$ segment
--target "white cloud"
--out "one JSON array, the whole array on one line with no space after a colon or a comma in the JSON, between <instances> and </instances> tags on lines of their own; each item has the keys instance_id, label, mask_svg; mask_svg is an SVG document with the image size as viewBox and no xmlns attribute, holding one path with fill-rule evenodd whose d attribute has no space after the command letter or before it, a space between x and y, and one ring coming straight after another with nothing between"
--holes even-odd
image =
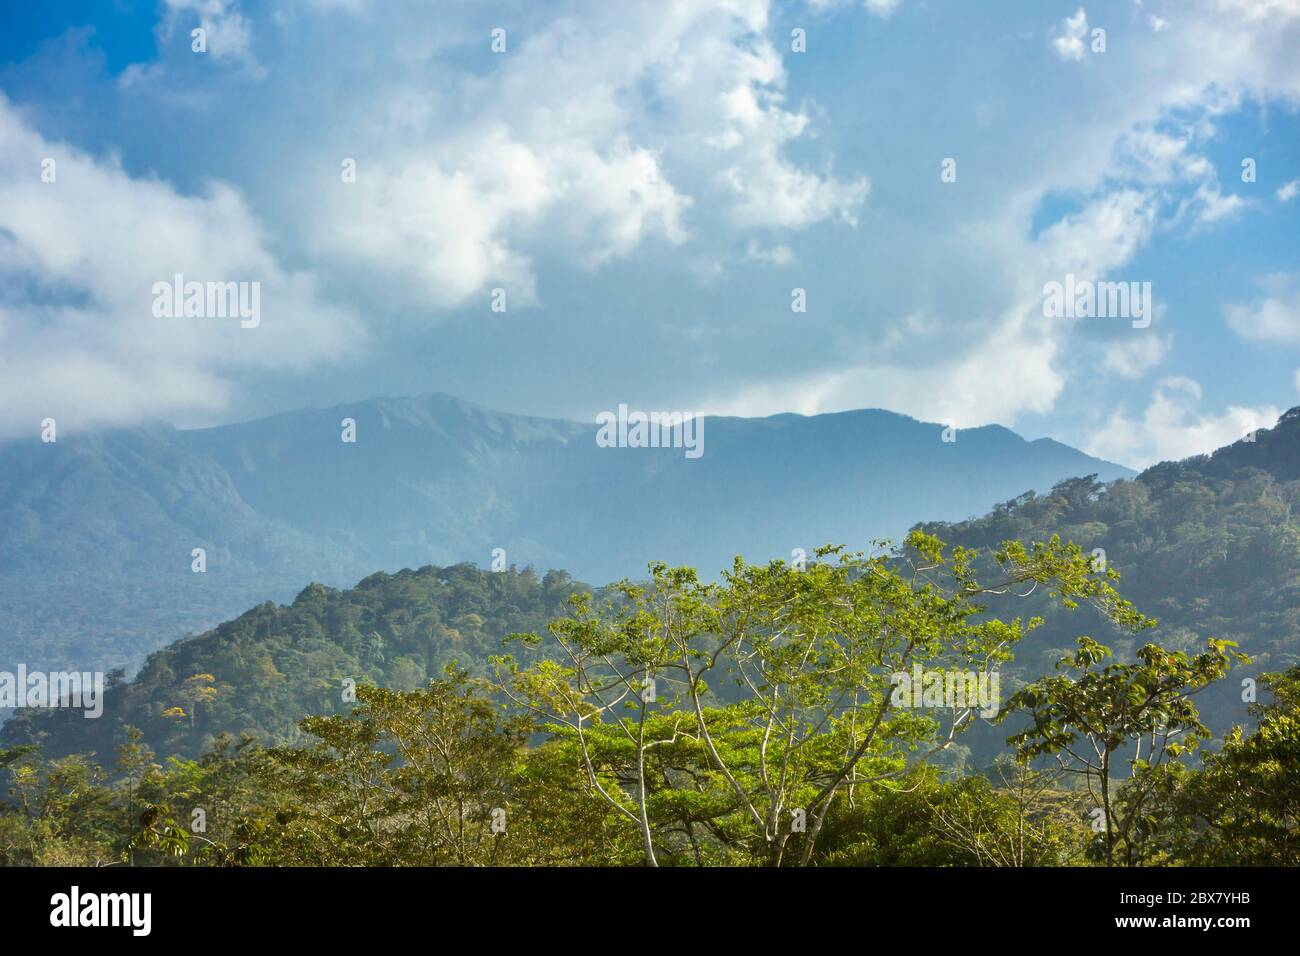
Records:
<instances>
[{"instance_id":1,"label":"white cloud","mask_svg":"<svg viewBox=\"0 0 1300 956\"><path fill-rule=\"evenodd\" d=\"M491 76L468 83L445 100L423 99L400 115L365 118L360 140L374 144L371 160L359 159L357 183L328 191L314 211L308 236L315 249L343 265L420 281L420 295L441 307L459 305L491 284L506 285L520 304L535 299L534 257L541 249L594 269L652 242L678 246L692 237L692 216L720 219L734 231L803 229L827 220L852 225L870 186L863 176L847 181L796 164L785 156L786 147L810 134L811 118L784 103L785 70L780 56L766 36L767 4L761 0L737 0L731 3L592 7L583 17L553 21L525 34Z\"/></svg>"},{"instance_id":2,"label":"white cloud","mask_svg":"<svg viewBox=\"0 0 1300 956\"><path fill-rule=\"evenodd\" d=\"M796 373L729 393L711 391L698 403L711 414L766 415L792 409L807 414L866 407L884 407L931 421L950 421L962 428L995 422L1012 426L1020 414L1050 412L1066 385L1066 371L1056 364L1073 325L1042 317L1043 283L1072 272L1081 277L1100 277L1125 264L1150 235L1156 209L1149 194L1135 190L1121 190L1102 196L1053 225L1032 242L1027 242L1011 219L979 231L984 242L1001 249L1019 265L1006 279L1015 301L994 315L979 315L964 326L942 317L910 313L888 330L869 361L846 362L836 369ZM1159 360L1140 349L1134 353L1114 352L1112 372ZM1015 369L1014 374L990 374L991 369Z\"/></svg>"},{"instance_id":3,"label":"white cloud","mask_svg":"<svg viewBox=\"0 0 1300 956\"><path fill-rule=\"evenodd\" d=\"M6 433L28 429L48 415L64 426L199 414L225 409L231 398L232 375L245 368L297 369L336 356L360 335L353 315L321 300L312 276L284 269L268 249L262 229L236 190L214 182L200 195L181 195L164 181L130 177L115 160L99 161L62 143L49 142L30 129L4 97L0 95L0 274L14 294L0 297L0 405L7 410L0 426ZM255 328L241 329L238 320L154 318L152 284L171 280L176 273L195 281L258 281L261 286L261 324ZM53 159L55 181L42 182L42 161Z\"/></svg>"},{"instance_id":4,"label":"white cloud","mask_svg":"<svg viewBox=\"0 0 1300 956\"><path fill-rule=\"evenodd\" d=\"M775 40L764 0L736 0L728 4L621 4L616 11L575 1L576 16L512 34L511 54L468 85L437 84L435 92L380 85L367 98L393 106L356 138L376 144L368 166L384 182L334 190L314 234L341 239L329 254L345 264L353 253L366 270L390 271L395 283L415 277L434 303L470 302L486 283L499 280L530 295L541 254L565 255L588 265L672 246L702 282L720 283L739 250L750 259L788 247L781 232L858 221L915 261L891 276L870 273L874 296L862 319L810 317L829 340L846 346L778 374L710 358L722 373L694 405L737 412L820 411L874 404L974 424L1052 411L1079 364L1069 361L1078 325L1042 321L1041 285L1068 272L1092 278L1143 279L1122 272L1171 214L1204 225L1245 212L1243 199L1223 192L1202 149L1216 135L1213 121L1249 97L1292 99L1300 93L1294 33L1207 0L1193 0L1153 38L1137 18L1138 43L1113 43L1101 70L1055 72L1077 87L1076 109L1059 105L1072 91L1059 89L1050 110L1036 112L1032 98L1012 126L1019 153L999 155L1026 174L981 184L991 210L917 221L913 237L901 223L861 214L870 185L859 173L836 177L828 154L809 161L817 126L855 122L839 113L815 122L816 106L787 96L783 36ZM624 197L626 216L587 212L590 179L567 170L619 167L618 155L652 166L660 191L629 191L617 173L610 194ZM1136 334L1085 352L1109 375L1136 379L1164 361L1171 338ZM971 292L913 292L927 282L926 259L965 266L965 258L999 278ZM1052 47L1064 60L1087 56L1088 13L1080 7L1053 32ZM1063 196L1080 207L1034 237L1029 224L1047 196ZM504 171L479 174L481 157L498 149L518 156ZM819 5L861 17L861 4L827 0ZM876 159L866 146L857 168L870 170Z\"/></svg>"},{"instance_id":5,"label":"white cloud","mask_svg":"<svg viewBox=\"0 0 1300 956\"><path fill-rule=\"evenodd\" d=\"M931 421L950 421L962 428L993 422L1011 425L1022 412L1049 412L1065 386L1066 376L1056 362L1069 327L1062 323L1046 324L1042 316L1040 264L1051 261L1054 270L1064 261L1009 232L984 234L988 242L1007 245L1021 263L1020 271L1007 277L1017 298L995 316L976 314L963 324L930 312L910 312L887 324L883 335L874 334L865 355L849 355L835 368L794 372L729 392L715 388L700 400L699 407L716 414L765 415L791 410L806 414L879 406ZM1013 374L993 374L994 370L1015 370Z\"/></svg>"},{"instance_id":6,"label":"white cloud","mask_svg":"<svg viewBox=\"0 0 1300 956\"><path fill-rule=\"evenodd\" d=\"M219 85L240 70L214 71L175 37L185 57L134 81L134 101L162 104L159 129L191 129L210 118L180 100L234 93L247 113L232 132L265 131L267 141L251 146L233 134L219 169L244 178L237 196L268 233L263 242L374 322L440 322L452 307L486 308L488 287L507 286L512 306L542 299L590 300L580 270L590 270L595 297L612 302L605 279L635 272L683 281L681 325L714 335L684 362L603 357L605 366L685 395L707 380L713 407L821 410L875 404L971 424L1048 412L1077 385L1143 375L1162 361L1170 339L1143 335L1077 349L1080 325L1042 321L1041 285L1068 272L1093 278L1142 279L1123 270L1178 209L1192 222L1223 221L1249 207L1222 191L1203 150L1218 117L1249 100L1300 102L1297 29L1288 4L1188 0L1155 39L1142 12L1093 70L1048 70L1035 84L986 62L988 37L976 32L947 52L968 75L977 111L987 112L978 154L988 174L947 191L938 216L914 190L899 201L899 176L884 151L916 140L871 128L842 103L821 116L817 85L841 81L828 71L787 91L787 74L811 63L788 54L788 37L770 21L768 0L622 3L570 0L558 11L522 3L510 25L510 53L488 57L482 21L450 5L432 29L421 4L316 0L284 6L289 23L261 17L259 5L206 0L213 15L237 15L246 23L239 62L257 53L276 70L275 82ZM818 302L837 306L807 317L825 348L786 349L791 365L773 382L769 358L724 354L733 316L707 304L712 295L763 307L725 283L736 259L787 262L798 229L799 279ZM911 83L934 103L933 125L950 126L957 150L971 133L922 61ZM1065 60L1087 56L1088 14L1080 6L1049 42ZM551 312L557 341L590 332L580 306L568 317ZM662 329L650 300L640 322L608 311L619 332ZM811 0L865 20L860 0ZM358 182L341 184L338 163L344 155L358 158ZM136 164L166 155L127 140L123 146ZM555 378L583 389L567 358L557 354ZM1078 210L1035 232L1058 199ZM781 339L770 325L745 331L751 340ZM5 318L15 343L32 324ZM1027 40L1049 58L1041 31ZM891 13L896 3L876 3L869 14ZM447 344L472 350L447 328ZM862 76L849 59L844 83Z\"/></svg>"},{"instance_id":7,"label":"white cloud","mask_svg":"<svg viewBox=\"0 0 1300 956\"><path fill-rule=\"evenodd\" d=\"M218 64L260 80L266 76L266 71L258 62L252 50L253 32L251 21L240 11L239 0L163 0L161 17L154 31L161 58L142 63L130 63L118 76L117 83L122 90L133 93L150 92L160 100L193 107L201 103L207 93L201 89L181 90L180 75L190 71L201 73ZM194 30L202 29L202 52L192 49L197 41Z\"/></svg>"},{"instance_id":8,"label":"white cloud","mask_svg":"<svg viewBox=\"0 0 1300 956\"><path fill-rule=\"evenodd\" d=\"M424 294L437 306L456 306L492 282L508 289L514 304L526 304L534 300L534 285L529 258L510 237L544 227L548 242L568 247L580 263L593 267L627 253L652 236L677 245L687 237L681 216L691 203L666 181L654 154L619 141L603 155L590 145L558 143L528 144L514 140L503 126L449 146L445 162L413 153L395 160L390 168L382 160L359 168L356 183L339 183L322 212L318 249L334 256L352 258L422 282Z\"/></svg>"},{"instance_id":9,"label":"white cloud","mask_svg":"<svg viewBox=\"0 0 1300 956\"><path fill-rule=\"evenodd\" d=\"M1300 281L1291 276L1275 275L1263 280L1267 296L1251 304L1233 304L1226 308L1227 323L1237 334L1250 341L1295 345L1300 344Z\"/></svg>"},{"instance_id":10,"label":"white cloud","mask_svg":"<svg viewBox=\"0 0 1300 956\"><path fill-rule=\"evenodd\" d=\"M1044 231L1039 238L1038 245L1043 264L1041 272L1044 281L1062 280L1066 273L1075 273L1079 278L1098 279L1127 262L1149 238L1156 219L1157 206L1151 193L1134 189L1121 189L1097 198L1080 211L1066 216Z\"/></svg>"},{"instance_id":11,"label":"white cloud","mask_svg":"<svg viewBox=\"0 0 1300 956\"><path fill-rule=\"evenodd\" d=\"M932 362L923 367L907 367L885 361L784 378L779 381L753 385L733 394L714 393L702 401L702 408L709 414L763 416L787 411L808 414L868 407L886 408L925 420L950 422L961 428L996 422L1009 423L1026 410L1049 412L1064 385L1064 377L1053 365L1058 347L1052 338L1031 331L1030 309L1006 319L1010 327L1004 336L957 355L936 348ZM924 322L900 334L931 339L936 330L922 331ZM1016 375L992 375L990 369L1015 368Z\"/></svg>"},{"instance_id":12,"label":"white cloud","mask_svg":"<svg viewBox=\"0 0 1300 956\"><path fill-rule=\"evenodd\" d=\"M1146 467L1159 461L1179 459L1208 452L1241 439L1255 429L1273 427L1281 412L1274 406L1248 407L1231 405L1219 415L1201 411L1202 389L1198 383L1186 377L1171 377L1161 380L1141 418L1131 419L1122 408L1114 412L1103 426L1091 434L1085 448L1089 454L1137 467Z\"/></svg>"},{"instance_id":13,"label":"white cloud","mask_svg":"<svg viewBox=\"0 0 1300 956\"><path fill-rule=\"evenodd\" d=\"M1084 39L1088 34L1087 14L1083 7L1079 7L1075 14L1063 20L1059 31L1052 39L1052 45L1059 57L1067 61L1080 61L1084 59L1086 51Z\"/></svg>"},{"instance_id":14,"label":"white cloud","mask_svg":"<svg viewBox=\"0 0 1300 956\"><path fill-rule=\"evenodd\" d=\"M1202 184L1190 198L1184 201L1179 214L1189 210L1193 213L1195 225L1206 226L1236 217L1245 206L1245 200L1236 195L1222 193L1218 185Z\"/></svg>"},{"instance_id":15,"label":"white cloud","mask_svg":"<svg viewBox=\"0 0 1300 956\"><path fill-rule=\"evenodd\" d=\"M871 14L881 18L889 18L900 6L901 0L861 0L861 6ZM809 6L815 9L835 9L849 6L855 0L807 0Z\"/></svg>"},{"instance_id":16,"label":"white cloud","mask_svg":"<svg viewBox=\"0 0 1300 956\"><path fill-rule=\"evenodd\" d=\"M1102 345L1102 367L1105 371L1126 379L1137 379L1161 363L1168 354L1172 344L1172 337L1151 334L1127 335L1122 339Z\"/></svg>"},{"instance_id":17,"label":"white cloud","mask_svg":"<svg viewBox=\"0 0 1300 956\"><path fill-rule=\"evenodd\" d=\"M1300 17L1300 0L1218 0L1218 7L1226 12L1243 16L1247 21L1259 21L1271 19L1278 20Z\"/></svg>"},{"instance_id":18,"label":"white cloud","mask_svg":"<svg viewBox=\"0 0 1300 956\"><path fill-rule=\"evenodd\" d=\"M888 17L896 10L899 5L900 0L864 0L864 4L867 10L873 14L880 17Z\"/></svg>"},{"instance_id":19,"label":"white cloud","mask_svg":"<svg viewBox=\"0 0 1300 956\"><path fill-rule=\"evenodd\" d=\"M786 266L793 262L794 258L793 252L789 246L784 244L777 244L770 247L765 247L752 239L747 242L744 258L747 261L757 261L779 266Z\"/></svg>"},{"instance_id":20,"label":"white cloud","mask_svg":"<svg viewBox=\"0 0 1300 956\"><path fill-rule=\"evenodd\" d=\"M162 35L169 41L175 39L183 29L185 46L190 47L190 31L197 26L205 32L206 55L216 59L251 59L252 30L248 21L240 11L238 0L165 0L166 14L162 23Z\"/></svg>"},{"instance_id":21,"label":"white cloud","mask_svg":"<svg viewBox=\"0 0 1300 956\"><path fill-rule=\"evenodd\" d=\"M1288 181L1276 191L1276 198L1281 203L1288 203L1300 193L1300 179Z\"/></svg>"},{"instance_id":22,"label":"white cloud","mask_svg":"<svg viewBox=\"0 0 1300 956\"><path fill-rule=\"evenodd\" d=\"M1181 181L1191 181L1215 178L1213 166L1206 157L1192 151L1193 130L1184 130L1182 136L1175 136L1148 125L1137 127L1127 132L1118 144L1116 158L1119 169L1125 176L1151 185L1164 185Z\"/></svg>"}]
</instances>

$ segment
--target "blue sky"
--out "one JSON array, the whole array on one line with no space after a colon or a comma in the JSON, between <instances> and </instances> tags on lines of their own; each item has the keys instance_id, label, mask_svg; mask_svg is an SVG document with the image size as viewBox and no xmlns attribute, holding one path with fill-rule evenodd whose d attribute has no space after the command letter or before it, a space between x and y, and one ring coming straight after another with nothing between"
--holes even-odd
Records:
<instances>
[{"instance_id":1,"label":"blue sky","mask_svg":"<svg viewBox=\"0 0 1300 956\"><path fill-rule=\"evenodd\" d=\"M582 418L619 405L751 415L882 407L963 427L994 421L1135 466L1218 447L1300 400L1300 0L1115 0L1111 2L872 0L439 4L369 0L149 0L83 3L53 1L0 13L0 434L24 434L49 415L71 429L157 418L191 426L379 395L445 391L504 410ZM1145 330L1120 319L1057 320L1042 315L1043 286L1070 273L1087 280L1151 282L1157 312ZM154 317L150 289L177 272L199 280L260 282L261 324ZM790 311L794 288L806 290L807 312ZM940 181L945 158L956 160L956 182ZM489 308L496 288L506 290L506 312ZM344 159L356 159L356 182L339 175ZM491 50L493 29L505 30L506 51ZM1242 181L1242 160L1254 160L1255 181ZM203 29L206 51L192 50L193 30Z\"/></svg>"}]
</instances>

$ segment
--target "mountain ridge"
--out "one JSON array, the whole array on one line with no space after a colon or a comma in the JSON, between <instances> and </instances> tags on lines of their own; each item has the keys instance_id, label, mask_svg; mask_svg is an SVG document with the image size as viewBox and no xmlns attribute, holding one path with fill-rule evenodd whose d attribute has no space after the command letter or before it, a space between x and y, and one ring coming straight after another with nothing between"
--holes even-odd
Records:
<instances>
[{"instance_id":1,"label":"mountain ridge","mask_svg":"<svg viewBox=\"0 0 1300 956\"><path fill-rule=\"evenodd\" d=\"M693 565L712 577L741 552L751 559L781 557L831 540L855 542L898 536L920 519L963 519L1027 489L1046 490L1062 478L1095 472L1109 479L1132 473L1057 442L1028 441L1000 425L961 430L954 444L941 442L942 426L876 408L810 416L705 417L703 458L687 461L678 449L600 449L594 424L501 412L440 392L410 397L383 397L197 429L177 429L163 421L63 436L48 446L33 439L0 443L0 667L135 670L150 651L266 600L285 601L310 581L345 587L378 570L490 562L499 547L509 565L561 568L592 582L640 576L651 559ZM341 420L356 420L356 444L341 441ZM193 549L205 549L206 572L191 572Z\"/></svg>"},{"instance_id":2,"label":"mountain ridge","mask_svg":"<svg viewBox=\"0 0 1300 956\"><path fill-rule=\"evenodd\" d=\"M259 602L209 630L155 651L134 681L114 680L102 719L89 728L71 711L23 711L0 734L6 744L37 743L51 754L88 750L109 754L129 726L140 727L157 753L198 754L216 732L251 733L270 739L296 739L296 720L307 713L345 713L338 688L345 677L404 688L417 687L453 660L479 674L509 632L543 629L550 618L563 615L568 593L587 588L565 572L513 568L498 574L464 563L368 574L349 589L307 584L288 603ZM921 523L919 528L986 554L1009 537L1029 542L1057 533L1087 549L1101 545L1111 566L1121 571L1120 592L1161 621L1156 629L1136 637L1116 631L1094 610L1064 615L1041 595L990 597L992 613L1043 617L1045 624L1017 649L1016 660L1004 675L1004 691L1047 672L1079 633L1091 633L1126 657L1148 639L1174 650L1195 651L1209 635L1236 640L1255 660L1241 675L1285 668L1300 659L1300 475L1293 476L1294 450L1300 446L1299 409L1230 454L1204 455L1151 467L1137 477L1103 484L1091 475L1065 479L1043 495L1026 493L994 506L977 521ZM1218 731L1244 719L1239 687L1230 681L1209 691L1201 704L1207 722ZM1004 728L976 727L954 758L977 760L1000 747ZM187 682L195 674L211 674L216 695L194 715L187 703Z\"/></svg>"}]
</instances>

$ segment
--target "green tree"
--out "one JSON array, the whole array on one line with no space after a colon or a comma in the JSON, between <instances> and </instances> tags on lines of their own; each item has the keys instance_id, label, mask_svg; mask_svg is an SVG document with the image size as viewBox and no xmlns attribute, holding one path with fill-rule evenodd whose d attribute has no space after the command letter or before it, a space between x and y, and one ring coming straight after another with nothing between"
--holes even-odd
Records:
<instances>
[{"instance_id":1,"label":"green tree","mask_svg":"<svg viewBox=\"0 0 1300 956\"><path fill-rule=\"evenodd\" d=\"M468 865L496 862L508 819L508 786L528 731L519 721L499 722L497 707L464 671L449 666L446 677L417 692L400 692L363 685L357 689L358 705L348 716L305 717L301 727L320 741L307 749L276 748L269 751L266 779L278 799L268 839L279 855L311 865Z\"/></svg>"},{"instance_id":2,"label":"green tree","mask_svg":"<svg viewBox=\"0 0 1300 956\"><path fill-rule=\"evenodd\" d=\"M1051 755L1065 771L1083 776L1101 814L1099 818L1101 856L1109 867L1118 861L1129 866L1140 864L1144 845L1143 808L1153 786L1149 770L1194 749L1210 733L1200 720L1191 696L1227 673L1234 659L1245 664L1249 658L1231 651L1234 642L1209 639L1206 652L1193 656L1148 644L1138 650L1136 663L1115 662L1100 666L1113 652L1087 636L1077 639L1078 649L1057 664L1068 673L1046 677L1024 687L1008 701L1008 712L1022 712L1031 719L1031 726L1007 738L1021 761ZM1129 790L1120 800L1115 785L1127 763Z\"/></svg>"},{"instance_id":3,"label":"green tree","mask_svg":"<svg viewBox=\"0 0 1300 956\"><path fill-rule=\"evenodd\" d=\"M924 744L931 753L949 746L975 718L974 706L928 717L895 705L893 675L919 667L989 673L1011 657L1011 648L1038 622L987 618L980 597L1018 587L1050 589L1067 607L1085 599L1122 627L1137 628L1146 620L1112 590L1108 576L1097 576L1080 550L1055 539L1028 549L1011 541L994 555L1001 576L982 584L971 570L975 552L946 548L935 537L913 532L901 548L868 556L827 545L807 568L785 564L749 565L739 558L720 584L702 583L693 569L652 565L650 586L622 582L618 599L599 609L585 597L575 599L571 616L550 624L563 663L545 660L526 668L502 657L508 693L528 711L579 740L588 784L639 830L646 863L654 865L656 837L650 811L652 750L672 747L686 734L703 746L708 766L730 790L748 831L742 841L769 864L781 865L792 838L800 845L798 863L811 862L822 825L838 798L858 786L900 773L904 754ZM631 745L626 787L607 787L586 743L592 727L611 723ZM720 709L714 683L729 687L743 707ZM654 702L641 692L650 679L659 687ZM544 644L536 633L518 636L531 648Z\"/></svg>"},{"instance_id":4,"label":"green tree","mask_svg":"<svg viewBox=\"0 0 1300 956\"><path fill-rule=\"evenodd\" d=\"M1204 866L1300 866L1300 665L1283 673L1263 674L1260 682L1272 693L1273 701L1250 705L1250 713L1259 723L1253 734L1238 726L1227 733L1219 752L1204 752L1199 772L1177 764L1153 775L1152 841L1159 844L1168 859Z\"/></svg>"}]
</instances>

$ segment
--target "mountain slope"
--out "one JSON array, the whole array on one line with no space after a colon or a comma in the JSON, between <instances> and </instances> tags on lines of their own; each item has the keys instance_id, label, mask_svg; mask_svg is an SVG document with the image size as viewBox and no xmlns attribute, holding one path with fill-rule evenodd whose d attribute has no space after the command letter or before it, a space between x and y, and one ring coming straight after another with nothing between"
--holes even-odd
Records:
<instances>
[{"instance_id":1,"label":"mountain slope","mask_svg":"<svg viewBox=\"0 0 1300 956\"><path fill-rule=\"evenodd\" d=\"M1129 472L1049 440L1027 442L1000 426L960 431L954 444L942 442L940 426L877 410L808 417L781 415L763 419L708 418L703 457L688 461L680 449L598 448L594 425L497 413L441 394L407 399L380 399L202 430L178 431L165 425L0 444L0 668L136 669L148 652L267 600L287 601L310 581L344 587L375 571L460 563L487 564L499 547L510 564L564 568L588 581L641 575L650 559L692 565L714 575L741 552L752 559L782 556L829 541L861 543L897 535L922 518L961 519L1028 489L1046 490L1062 478L1094 472L1113 479ZM194 548L206 550L206 572L190 571ZM356 443L341 441L342 419L356 422Z\"/></svg>"},{"instance_id":2,"label":"mountain slope","mask_svg":"<svg viewBox=\"0 0 1300 956\"><path fill-rule=\"evenodd\" d=\"M1300 662L1300 406L1284 414L1275 428L1258 432L1254 441L1240 441L1209 455L1155 465L1134 479L1102 485L1088 478L1066 482L1045 496L1027 496L1005 503L981 519L954 524L931 522L922 527L947 541L987 551L1006 539L1033 540L1057 533L1090 551L1101 548L1108 566L1121 572L1120 591L1160 624L1136 638L1114 633L1098 615L1064 614L1036 597L1022 602L1018 614L1043 614L1047 623L1018 649L1014 673L1022 677L1047 673L1080 633L1088 633L1125 656L1147 641L1182 650L1203 649L1207 637L1233 640L1255 661L1197 697L1204 721L1217 731L1248 720L1242 680L1265 671L1282 671ZM991 601L993 612L1011 613L1009 597ZM1004 680L1004 694L1015 689Z\"/></svg>"},{"instance_id":3,"label":"mountain slope","mask_svg":"<svg viewBox=\"0 0 1300 956\"><path fill-rule=\"evenodd\" d=\"M693 461L673 449L612 449L596 446L593 425L506 415L437 395L414 399L383 399L316 412L301 412L242 425L179 434L183 441L219 462L249 505L305 531L341 541L358 554L365 571L455 561L487 562L493 548L504 548L511 562L563 568L589 581L641 575L650 559L693 564L710 573L728 566L735 554L778 556L831 539L895 536L924 516L961 517L984 511L1004 494L1047 488L1062 478L1099 471L1108 478L1130 473L1051 441L1026 442L1005 428L987 427L960 432L956 443L941 442L941 427L879 410L806 417L785 414L764 419L708 418L705 427L705 455ZM357 443L338 440L343 416L357 421Z\"/></svg>"},{"instance_id":4,"label":"mountain slope","mask_svg":"<svg viewBox=\"0 0 1300 956\"><path fill-rule=\"evenodd\" d=\"M79 710L20 710L0 731L6 741L40 744L47 756L91 752L107 763L125 738L126 725L141 729L149 746L161 755L198 755L218 732L251 733L264 739L293 740L300 736L295 723L306 714L347 713L352 705L344 699L345 680L410 690L423 686L453 662L479 676L487 674L489 655L502 653L501 639L514 631L543 631L548 621L565 613L570 595L580 586L558 571L540 578L531 571L494 573L464 565L374 574L346 592L311 584L289 605L262 604L200 636L182 640L152 654L134 681L113 683L106 693L103 715L88 721Z\"/></svg>"},{"instance_id":5,"label":"mountain slope","mask_svg":"<svg viewBox=\"0 0 1300 956\"><path fill-rule=\"evenodd\" d=\"M1123 576L1118 589L1161 623L1138 638L1116 633L1089 607L1063 614L1041 596L990 598L990 610L1006 617L1042 615L1047 622L1018 646L1015 663L1003 669L1002 693L1008 697L1019 684L1048 672L1079 634L1091 634L1128 657L1141 640L1192 651L1210 636L1233 639L1257 661L1197 698L1203 717L1216 734L1247 720L1240 679L1300 662L1300 473L1295 452L1300 446L1300 409L1294 409L1275 428L1209 456L1155 466L1134 479L1103 484L1090 476L1064 480L1044 495L1023 494L976 520L922 525L945 540L988 552L1006 539L1042 540L1056 532L1088 549L1101 548ZM566 597L577 587L564 573L490 572L464 565L370 576L350 591L308 586L290 606L261 605L218 628L154 653L137 679L110 692L103 719L88 722L72 711L21 711L0 733L3 744L40 743L50 755L80 751L111 752L128 724L144 729L148 743L160 753L196 753L215 733L246 731L277 739L292 738L297 717L342 711L341 681L348 677L401 687L416 686L453 659L479 674L510 631L543 629L547 620L564 613ZM962 741L977 763L1002 750L1008 726L978 725ZM167 712L178 705L189 714L185 683L194 674L212 674L217 698L199 706L195 719Z\"/></svg>"}]
</instances>

